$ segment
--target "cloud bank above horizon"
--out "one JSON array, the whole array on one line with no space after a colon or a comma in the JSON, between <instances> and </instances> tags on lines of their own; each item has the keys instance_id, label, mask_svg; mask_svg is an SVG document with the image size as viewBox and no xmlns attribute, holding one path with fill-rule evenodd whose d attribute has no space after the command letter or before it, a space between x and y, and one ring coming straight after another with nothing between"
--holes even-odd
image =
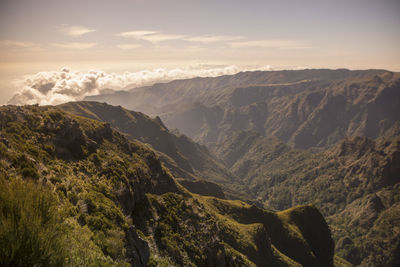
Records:
<instances>
[{"instance_id":1,"label":"cloud bank above horizon","mask_svg":"<svg viewBox=\"0 0 400 267\"><path fill-rule=\"evenodd\" d=\"M259 67L255 66L240 67L233 65L219 66L203 64L199 64L181 68L174 68L172 69L160 68L135 72L125 72L121 74L114 73L110 73L100 70L90 70L86 72L74 71L67 67L62 68L60 71L53 71L41 72L31 75L27 75L20 79L15 81L14 84L17 88L17 92L8 102L8 104L19 105L31 104L48 105L55 105L72 101L78 101L82 100L87 96L96 95L114 90L128 90L134 88L153 84L159 82L164 82L178 79L182 79L198 77L214 77L224 75L231 75L243 71L272 70L272 66L263 66Z\"/></svg>"}]
</instances>

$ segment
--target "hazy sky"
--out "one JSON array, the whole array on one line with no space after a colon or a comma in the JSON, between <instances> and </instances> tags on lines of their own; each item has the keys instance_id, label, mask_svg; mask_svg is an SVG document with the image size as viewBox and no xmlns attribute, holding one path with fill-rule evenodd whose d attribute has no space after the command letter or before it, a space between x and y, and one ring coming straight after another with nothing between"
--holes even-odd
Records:
<instances>
[{"instance_id":1,"label":"hazy sky","mask_svg":"<svg viewBox=\"0 0 400 267\"><path fill-rule=\"evenodd\" d=\"M353 69L383 68L400 72L400 0L259 0L216 0L212 1L176 0L132 0L128 1L106 0L0 0L0 104L6 103L16 89L11 86L12 80L41 71L60 71L65 65L77 71L86 71L90 69L100 69L107 72L134 72L146 69L163 68L219 68L232 65L239 67L270 66L275 69L290 68L336 68L343 67Z\"/></svg>"}]
</instances>

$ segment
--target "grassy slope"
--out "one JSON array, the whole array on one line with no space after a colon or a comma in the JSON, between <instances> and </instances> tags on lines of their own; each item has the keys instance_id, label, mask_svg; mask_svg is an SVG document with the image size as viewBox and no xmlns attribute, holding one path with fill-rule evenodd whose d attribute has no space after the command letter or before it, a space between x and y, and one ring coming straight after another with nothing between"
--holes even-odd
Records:
<instances>
[{"instance_id":1,"label":"grassy slope","mask_svg":"<svg viewBox=\"0 0 400 267\"><path fill-rule=\"evenodd\" d=\"M226 201L193 195L177 184L157 158L155 153L137 142L128 141L124 136L113 130L106 124L65 113L56 108L31 106L23 107L8 106L0 108L0 176L2 187L10 190L2 190L0 196L6 200L15 199L20 201L3 201L0 217L2 223L12 220L22 225L30 223L19 219L21 214L26 216L26 210L20 207L32 205L29 210L35 210L37 206L29 194L17 195L18 188L30 192L42 191L52 199L50 209L55 221L51 224L65 228L60 235L60 247L63 252L55 265L124 265L128 264L171 265L192 265L205 266L225 264L229 266L279 265L283 266L310 263L314 266L333 266L333 244L328 227L319 212L313 207L299 207L283 213L276 213L263 210L239 201ZM12 226L1 228L0 236L7 237L1 247L3 266L14 257L8 251L10 245L24 243L25 239L15 239L16 233ZM58 233L45 223L46 213L40 213L38 228L27 228L27 236L33 240L37 229ZM23 253L33 260L43 258L36 255L29 248ZM13 203L20 203L12 209L14 217L6 212ZM38 247L44 246L47 241L39 239ZM313 234L309 229L316 229ZM252 217L252 221L245 220Z\"/></svg>"},{"instance_id":2,"label":"grassy slope","mask_svg":"<svg viewBox=\"0 0 400 267\"><path fill-rule=\"evenodd\" d=\"M1 135L2 143L0 143L1 159L0 174L2 180L13 181L21 179L32 180L49 188L60 202L59 208L63 217L76 236L82 235L88 246L84 248L82 254L69 256L84 260L86 253L93 264L112 262L114 264L132 261L132 256L126 251L126 236L130 223L129 215L136 202L140 202L145 196L145 192L175 191L176 186L172 179L161 166L152 151L137 143L130 142L103 123L71 116L52 108L24 107L3 107L0 111ZM70 241L75 245L80 239Z\"/></svg>"}]
</instances>

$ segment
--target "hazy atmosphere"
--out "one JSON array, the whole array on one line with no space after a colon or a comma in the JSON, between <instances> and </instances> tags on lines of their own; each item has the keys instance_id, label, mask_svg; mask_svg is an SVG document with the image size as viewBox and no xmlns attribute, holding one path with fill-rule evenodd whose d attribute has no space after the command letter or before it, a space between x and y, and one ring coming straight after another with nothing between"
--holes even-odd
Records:
<instances>
[{"instance_id":1,"label":"hazy atmosphere","mask_svg":"<svg viewBox=\"0 0 400 267\"><path fill-rule=\"evenodd\" d=\"M400 70L399 34L400 22L400 2L395 0L318 1L314 0L296 1L292 0L274 1L178 1L122 1L92 0L76 1L40 0L1 0L0 5L0 104L6 104L16 93L20 94L9 103L22 104L27 103L56 104L71 100L81 100L84 96L97 94L104 89L124 89L169 80L199 76L214 76L236 73L243 70L294 69L314 68L385 69L395 71Z\"/></svg>"}]
</instances>

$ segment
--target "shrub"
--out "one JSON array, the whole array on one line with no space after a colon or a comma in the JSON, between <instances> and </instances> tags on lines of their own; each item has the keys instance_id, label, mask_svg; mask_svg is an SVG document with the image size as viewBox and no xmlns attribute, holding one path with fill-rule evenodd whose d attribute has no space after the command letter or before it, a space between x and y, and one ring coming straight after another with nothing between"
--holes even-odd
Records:
<instances>
[{"instance_id":1,"label":"shrub","mask_svg":"<svg viewBox=\"0 0 400 267\"><path fill-rule=\"evenodd\" d=\"M57 202L50 191L31 182L27 182L19 180L15 180L10 182L0 181L0 266L33 266L37 265L48 266L63 266L65 258L65 252L63 248L64 236L64 230L62 225L60 216L57 210Z\"/></svg>"},{"instance_id":2,"label":"shrub","mask_svg":"<svg viewBox=\"0 0 400 267\"><path fill-rule=\"evenodd\" d=\"M21 172L22 176L26 178L31 178L35 180L39 179L39 175L36 169L30 167L26 167L21 170Z\"/></svg>"}]
</instances>

